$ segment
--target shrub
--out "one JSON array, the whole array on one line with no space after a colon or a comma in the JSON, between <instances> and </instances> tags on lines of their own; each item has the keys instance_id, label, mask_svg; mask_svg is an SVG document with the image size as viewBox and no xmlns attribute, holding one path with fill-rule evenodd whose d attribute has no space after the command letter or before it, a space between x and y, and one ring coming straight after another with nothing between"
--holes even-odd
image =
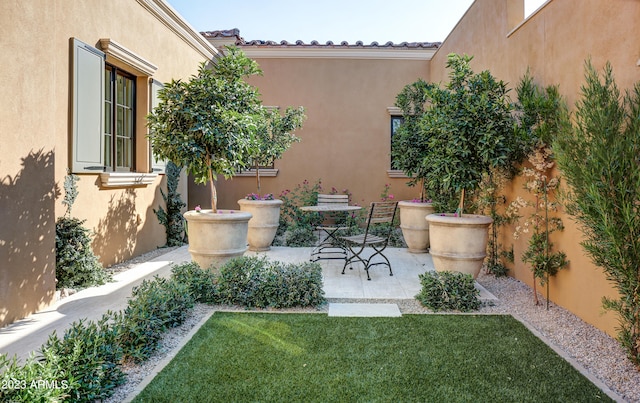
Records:
<instances>
[{"instance_id":1,"label":"shrub","mask_svg":"<svg viewBox=\"0 0 640 403\"><path fill-rule=\"evenodd\" d=\"M475 288L473 277L469 274L458 272L440 272L428 271L419 276L422 287L420 292L416 297L423 305L428 307L435 311L446 310L454 310L465 312L473 310L477 310L480 306L479 295L479 290Z\"/></svg>"},{"instance_id":2,"label":"shrub","mask_svg":"<svg viewBox=\"0 0 640 403\"><path fill-rule=\"evenodd\" d=\"M217 295L216 276L212 271L201 269L196 262L190 262L177 265L172 268L172 278L180 283L187 285L191 294L193 297L195 302L208 303L214 303L217 299Z\"/></svg>"},{"instance_id":3,"label":"shrub","mask_svg":"<svg viewBox=\"0 0 640 403\"><path fill-rule=\"evenodd\" d=\"M187 284L157 276L152 280L144 280L140 286L134 288L130 299L121 319L121 330L119 343L123 348L124 357L138 362L147 359L155 350L163 332L169 328L177 326L183 322L194 303L194 299Z\"/></svg>"},{"instance_id":4,"label":"shrub","mask_svg":"<svg viewBox=\"0 0 640 403\"><path fill-rule=\"evenodd\" d=\"M604 307L617 313L619 321L618 336L630 359L636 366L640 367L640 272L638 264L640 260L640 217L638 210L640 199L640 167L637 162L640 148L640 82L622 96L615 82L611 66L607 63L602 78L589 61L586 65L586 84L582 86L580 100L576 103L575 124L571 125L569 119L554 144L558 163L566 182L570 185L565 204L567 211L581 227L585 239L580 243L593 263L602 268L607 278L617 291L616 296L602 300Z\"/></svg>"},{"instance_id":5,"label":"shrub","mask_svg":"<svg viewBox=\"0 0 640 403\"><path fill-rule=\"evenodd\" d=\"M56 222L56 268L57 288L83 288L103 284L111 279L110 275L105 271L91 247L90 231L83 226L84 220L68 217L60 217Z\"/></svg>"},{"instance_id":6,"label":"shrub","mask_svg":"<svg viewBox=\"0 0 640 403\"><path fill-rule=\"evenodd\" d=\"M123 355L122 350L118 343L119 328L114 320L117 316L108 311L98 322L80 320L71 324L70 328L66 330L62 339L58 338L55 331L41 349L47 358L56 357L55 363L61 368L68 379L74 379L74 384L69 389L69 396L73 402L92 402L103 399L111 395L115 387L125 382L125 376L120 367L120 363ZM58 378L60 384L63 379Z\"/></svg>"},{"instance_id":7,"label":"shrub","mask_svg":"<svg viewBox=\"0 0 640 403\"><path fill-rule=\"evenodd\" d=\"M75 388L77 384L59 362L59 356L50 351L43 351L43 357L37 358L33 352L24 365L19 365L17 357L10 358L5 354L0 354L0 368L4 371L0 377L2 388L0 388L0 402L60 402L69 396L68 392L71 388Z\"/></svg>"},{"instance_id":8,"label":"shrub","mask_svg":"<svg viewBox=\"0 0 640 403\"><path fill-rule=\"evenodd\" d=\"M311 246L315 244L316 240L316 235L314 231L314 227L307 225L299 224L295 224L290 226L285 234L285 240L286 246L293 247L302 247Z\"/></svg>"},{"instance_id":9,"label":"shrub","mask_svg":"<svg viewBox=\"0 0 640 403\"><path fill-rule=\"evenodd\" d=\"M269 307L280 308L296 306L316 306L325 302L320 265L316 263L286 264L279 262L269 262L265 257L240 257L231 260L220 268L220 275L218 283L220 303L239 305L250 307Z\"/></svg>"},{"instance_id":10,"label":"shrub","mask_svg":"<svg viewBox=\"0 0 640 403\"><path fill-rule=\"evenodd\" d=\"M109 274L105 271L91 247L90 231L83 226L85 221L70 217L72 206L78 194L76 183L78 179L74 174L66 174L64 183L65 195L62 202L66 207L65 215L56 221L56 270L57 288L71 287L84 288L96 285L100 285L110 280Z\"/></svg>"}]
</instances>

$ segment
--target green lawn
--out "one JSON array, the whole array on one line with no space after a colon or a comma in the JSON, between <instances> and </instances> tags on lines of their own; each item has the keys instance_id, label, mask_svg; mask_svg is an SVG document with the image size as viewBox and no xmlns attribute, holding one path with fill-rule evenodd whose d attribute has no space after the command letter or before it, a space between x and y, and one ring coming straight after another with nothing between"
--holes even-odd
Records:
<instances>
[{"instance_id":1,"label":"green lawn","mask_svg":"<svg viewBox=\"0 0 640 403\"><path fill-rule=\"evenodd\" d=\"M331 317L321 314L223 313L214 314L172 361L137 398L135 402L463 402L576 402L611 401L608 397L512 317L499 315L405 315L399 318L357 318Z\"/></svg>"}]
</instances>

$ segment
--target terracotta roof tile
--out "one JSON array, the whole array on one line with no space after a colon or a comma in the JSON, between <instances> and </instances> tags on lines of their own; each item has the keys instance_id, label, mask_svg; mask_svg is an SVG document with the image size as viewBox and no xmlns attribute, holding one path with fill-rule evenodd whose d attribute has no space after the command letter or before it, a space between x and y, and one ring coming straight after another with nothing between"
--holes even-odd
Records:
<instances>
[{"instance_id":1,"label":"terracotta roof tile","mask_svg":"<svg viewBox=\"0 0 640 403\"><path fill-rule=\"evenodd\" d=\"M241 37L239 29L235 28L230 30L205 31L200 33L206 38L236 38L235 44L239 46L272 47L331 47L336 48L340 47L353 48L389 48L428 49L434 49L439 48L441 42L404 42L397 44L390 41L382 45L376 42L366 45L361 41L356 41L355 44L350 44L346 41L342 41L337 45L332 41L328 41L323 44L313 40L308 44L300 40L290 43L285 40L278 42L270 40L253 40L247 41Z\"/></svg>"}]
</instances>

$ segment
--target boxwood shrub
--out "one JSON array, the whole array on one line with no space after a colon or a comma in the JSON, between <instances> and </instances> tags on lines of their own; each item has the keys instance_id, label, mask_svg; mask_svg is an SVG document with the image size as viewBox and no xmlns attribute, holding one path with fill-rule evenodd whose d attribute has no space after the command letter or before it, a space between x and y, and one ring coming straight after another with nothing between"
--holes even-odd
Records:
<instances>
[{"instance_id":1,"label":"boxwood shrub","mask_svg":"<svg viewBox=\"0 0 640 403\"><path fill-rule=\"evenodd\" d=\"M303 307L320 305L325 302L322 280L321 267L318 263L287 264L275 261L269 261L264 257L239 257L231 260L221 267L218 282L218 291L219 303L225 304L240 305L248 307L264 307L283 308L297 306Z\"/></svg>"},{"instance_id":2,"label":"boxwood shrub","mask_svg":"<svg viewBox=\"0 0 640 403\"><path fill-rule=\"evenodd\" d=\"M475 288L473 278L470 274L446 271L442 272L428 271L419 276L422 288L416 298L424 305L435 311L448 310L452 310L464 312L476 310L480 307L479 290Z\"/></svg>"},{"instance_id":3,"label":"boxwood shrub","mask_svg":"<svg viewBox=\"0 0 640 403\"><path fill-rule=\"evenodd\" d=\"M120 344L123 348L125 358L138 362L147 359L156 349L163 332L169 328L177 326L183 322L194 303L194 299L187 284L157 276L152 280L144 280L140 286L134 288L130 299L121 319Z\"/></svg>"},{"instance_id":4,"label":"boxwood shrub","mask_svg":"<svg viewBox=\"0 0 640 403\"><path fill-rule=\"evenodd\" d=\"M196 262L188 262L176 265L172 269L172 279L180 283L187 285L193 297L195 302L206 303L215 303L218 299L218 293L216 279L216 275L211 271L200 268Z\"/></svg>"}]
</instances>

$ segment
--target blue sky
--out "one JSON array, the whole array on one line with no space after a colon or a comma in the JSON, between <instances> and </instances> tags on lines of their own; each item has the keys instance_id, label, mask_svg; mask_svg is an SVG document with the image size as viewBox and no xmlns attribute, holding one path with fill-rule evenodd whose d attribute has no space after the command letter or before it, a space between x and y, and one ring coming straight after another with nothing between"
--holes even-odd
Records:
<instances>
[{"instance_id":1,"label":"blue sky","mask_svg":"<svg viewBox=\"0 0 640 403\"><path fill-rule=\"evenodd\" d=\"M247 40L302 41L308 43L314 39L322 43L329 41L336 43L343 41L354 43L359 40L367 44L376 41L382 44L391 41L395 43L408 42L432 42L443 41L472 3L474 0L395 0L391 2L387 0L300 0L166 0L198 31L208 31L238 28L242 37ZM528 13L534 10L545 0L526 0L525 6Z\"/></svg>"}]
</instances>

